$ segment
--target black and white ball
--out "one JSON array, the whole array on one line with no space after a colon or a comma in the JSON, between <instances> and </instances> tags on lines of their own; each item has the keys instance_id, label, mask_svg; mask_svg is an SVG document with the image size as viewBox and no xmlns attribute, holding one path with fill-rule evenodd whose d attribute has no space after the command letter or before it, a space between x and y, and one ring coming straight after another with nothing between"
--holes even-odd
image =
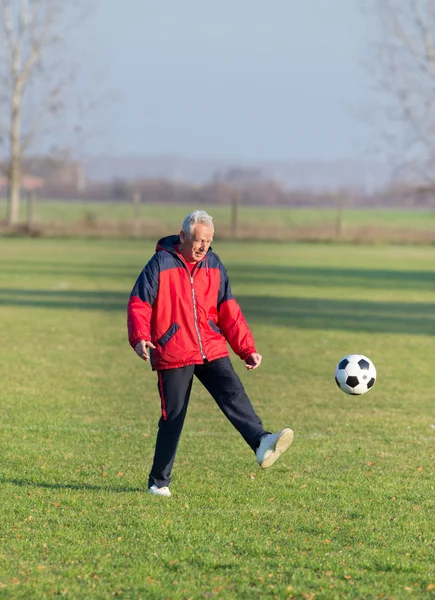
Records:
<instances>
[{"instance_id":1,"label":"black and white ball","mask_svg":"<svg viewBox=\"0 0 435 600\"><path fill-rule=\"evenodd\" d=\"M352 354L341 359L336 368L335 373L335 380L339 388L347 394L356 395L360 395L369 391L375 384L377 375L375 366L369 358L363 355L356 354Z\"/></svg>"}]
</instances>

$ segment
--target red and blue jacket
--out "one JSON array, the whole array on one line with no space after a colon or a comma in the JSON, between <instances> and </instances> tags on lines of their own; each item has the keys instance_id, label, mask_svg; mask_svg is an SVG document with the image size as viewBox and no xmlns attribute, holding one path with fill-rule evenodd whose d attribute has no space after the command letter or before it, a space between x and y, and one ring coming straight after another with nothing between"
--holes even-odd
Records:
<instances>
[{"instance_id":1,"label":"red and blue jacket","mask_svg":"<svg viewBox=\"0 0 435 600\"><path fill-rule=\"evenodd\" d=\"M128 306L128 332L130 345L134 348L140 340L151 341L156 347L151 353L152 370L164 370L202 363L229 355L227 341L235 353L243 360L256 351L252 334L237 302L233 297L227 272L219 258L210 248L204 258L197 264L191 273L183 257L175 251L180 241L179 236L168 236L157 242L156 252L140 274L132 290Z\"/></svg>"}]
</instances>

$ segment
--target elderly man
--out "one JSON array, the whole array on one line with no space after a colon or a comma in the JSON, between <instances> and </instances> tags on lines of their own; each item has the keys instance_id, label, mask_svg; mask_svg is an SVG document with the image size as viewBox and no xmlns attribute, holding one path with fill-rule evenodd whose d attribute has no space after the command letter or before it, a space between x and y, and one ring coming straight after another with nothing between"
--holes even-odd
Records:
<instances>
[{"instance_id":1,"label":"elderly man","mask_svg":"<svg viewBox=\"0 0 435 600\"><path fill-rule=\"evenodd\" d=\"M156 252L140 274L133 288L128 307L128 331L130 344L141 359L151 362L152 369L157 371L161 410L153 464L149 476L148 491L154 495L170 496L170 477L186 413L194 375L204 385L225 415L256 454L257 461L262 468L270 467L293 441L293 431L287 427L275 435L265 430L232 366L229 356L227 341L233 350L245 363L249 371L261 366L262 357L256 350L253 337L239 306L233 296L225 267L210 247L214 232L213 219L206 212L197 210L185 217L180 234L163 238L157 243Z\"/></svg>"}]
</instances>

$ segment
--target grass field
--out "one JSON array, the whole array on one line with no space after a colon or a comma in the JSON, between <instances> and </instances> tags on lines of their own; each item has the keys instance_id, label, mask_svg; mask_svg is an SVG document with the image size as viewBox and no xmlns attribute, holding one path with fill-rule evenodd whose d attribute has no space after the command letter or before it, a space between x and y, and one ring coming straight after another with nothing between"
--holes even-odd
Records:
<instances>
[{"instance_id":1,"label":"grass field","mask_svg":"<svg viewBox=\"0 0 435 600\"><path fill-rule=\"evenodd\" d=\"M0 461L0 598L140 599L239 598L355 599L435 597L435 367L435 248L423 247L229 243L217 242L214 247L227 265L234 291L251 325L264 361L258 372L246 373L239 358L233 361L265 426L273 431L289 425L295 430L295 444L271 469L260 472L252 452L224 418L197 381L177 457L170 500L145 494L159 411L156 377L133 353L126 341L125 307L136 276L154 249L149 242L29 239L0 239ZM370 356L378 369L378 381L370 393L361 397L348 397L337 389L333 378L336 361L352 351Z\"/></svg>"},{"instance_id":2,"label":"grass field","mask_svg":"<svg viewBox=\"0 0 435 600\"><path fill-rule=\"evenodd\" d=\"M128 203L89 202L73 201L41 201L36 206L36 223L50 234L59 232L63 235L70 233L74 236L84 232L94 234L98 232L115 233L132 236L136 230L132 205ZM297 235L305 239L317 239L334 237L338 212L334 209L271 208L241 206L239 210L239 232L242 237L291 238ZM429 243L435 241L435 212L372 209L368 210L344 210L342 229L342 236L363 240L407 241ZM166 232L178 229L184 217L198 206L181 205L143 204L140 209L141 223L141 233L154 237L156 231ZM218 205L205 207L214 217L218 232L227 236L230 230L231 207ZM6 217L6 201L0 201L0 221ZM26 202L21 203L21 219L26 220Z\"/></svg>"}]
</instances>

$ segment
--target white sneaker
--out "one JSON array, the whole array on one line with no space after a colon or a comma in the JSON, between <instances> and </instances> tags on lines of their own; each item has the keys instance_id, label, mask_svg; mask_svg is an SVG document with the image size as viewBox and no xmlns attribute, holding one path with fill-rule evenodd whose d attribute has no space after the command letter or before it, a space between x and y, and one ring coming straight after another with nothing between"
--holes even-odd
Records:
<instances>
[{"instance_id":1,"label":"white sneaker","mask_svg":"<svg viewBox=\"0 0 435 600\"><path fill-rule=\"evenodd\" d=\"M155 483L152 486L148 488L148 493L155 495L169 497L171 496L171 492L167 486L162 487L158 487Z\"/></svg>"},{"instance_id":2,"label":"white sneaker","mask_svg":"<svg viewBox=\"0 0 435 600\"><path fill-rule=\"evenodd\" d=\"M291 444L293 442L294 434L291 428L286 428L275 434L267 434L262 437L259 446L256 451L256 456L260 467L265 468L270 467Z\"/></svg>"}]
</instances>

